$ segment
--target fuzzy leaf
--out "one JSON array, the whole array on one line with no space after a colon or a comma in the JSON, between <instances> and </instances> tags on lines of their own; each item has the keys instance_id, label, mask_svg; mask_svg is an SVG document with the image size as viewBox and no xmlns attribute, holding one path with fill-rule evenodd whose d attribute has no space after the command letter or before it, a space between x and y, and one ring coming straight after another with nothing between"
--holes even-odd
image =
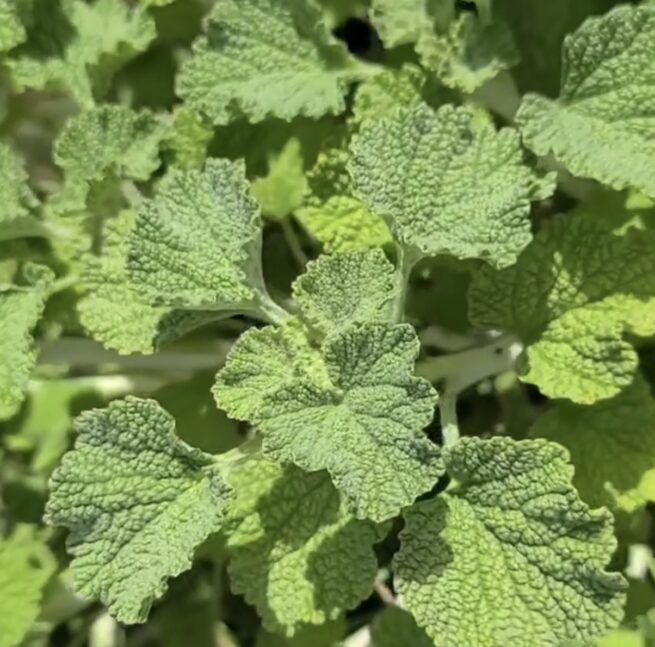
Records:
<instances>
[{"instance_id":1,"label":"fuzzy leaf","mask_svg":"<svg viewBox=\"0 0 655 647\"><path fill-rule=\"evenodd\" d=\"M153 601L165 592L167 580L190 568L194 551L210 534L219 530L231 493L210 456L188 446L175 437L175 422L155 401L129 398L111 403L107 409L87 411L76 420L77 437L74 449L67 454L51 478L46 517L48 523L67 527L70 531L67 546L73 557L72 566L78 590L85 595L100 598L118 620L127 623L144 622Z\"/></svg>"},{"instance_id":2,"label":"fuzzy leaf","mask_svg":"<svg viewBox=\"0 0 655 647\"><path fill-rule=\"evenodd\" d=\"M480 439L467 437L443 452L446 468L454 485L434 500L418 504L406 513L406 524L401 536L401 549L395 559L395 573L405 605L438 646L473 645L480 647L504 647L509 644L551 647L567 640L589 640L618 625L622 617L626 583L621 575L604 570L616 546L610 514L605 510L592 511L582 502L570 482L573 472L564 448L544 441L514 441L508 438Z\"/></svg>"},{"instance_id":3,"label":"fuzzy leaf","mask_svg":"<svg viewBox=\"0 0 655 647\"><path fill-rule=\"evenodd\" d=\"M25 40L25 30L18 16L14 5L11 0L0 0L0 53L10 50Z\"/></svg>"},{"instance_id":4,"label":"fuzzy leaf","mask_svg":"<svg viewBox=\"0 0 655 647\"><path fill-rule=\"evenodd\" d=\"M147 48L156 35L154 22L140 5L132 8L121 0L99 0L89 3L78 0L63 0L57 3L50 0L34 0L31 20L27 30L27 42L19 49L17 58L9 60L14 81L21 88L47 89L52 88L66 90L83 107L92 107L96 99L106 93L113 75L126 61Z\"/></svg>"},{"instance_id":5,"label":"fuzzy leaf","mask_svg":"<svg viewBox=\"0 0 655 647\"><path fill-rule=\"evenodd\" d=\"M428 381L412 376L419 343L411 326L368 323L328 337L322 346L321 353L325 368L325 378L318 380L318 371L313 371L311 379L299 378L281 383L278 388L265 395L257 416L258 427L263 435L265 453L278 462L292 462L309 471L326 469L357 517L381 521L396 515L401 508L432 487L442 472L438 448L428 440L423 431L432 418L436 395Z\"/></svg>"},{"instance_id":6,"label":"fuzzy leaf","mask_svg":"<svg viewBox=\"0 0 655 647\"><path fill-rule=\"evenodd\" d=\"M37 353L32 335L33 330L42 316L48 294L48 290L54 278L53 273L48 268L41 266L27 266L26 278L30 286L0 286L0 321L2 321L2 333L0 337L0 420L11 418L19 409L24 398L32 371L36 363Z\"/></svg>"},{"instance_id":7,"label":"fuzzy leaf","mask_svg":"<svg viewBox=\"0 0 655 647\"><path fill-rule=\"evenodd\" d=\"M24 638L38 615L43 589L56 569L56 560L46 545L36 537L33 528L28 526L20 526L7 538L0 537L0 647L13 647L23 643Z\"/></svg>"},{"instance_id":8,"label":"fuzzy leaf","mask_svg":"<svg viewBox=\"0 0 655 647\"><path fill-rule=\"evenodd\" d=\"M246 599L257 607L268 629L292 635L306 624L319 624L337 617L344 610L353 608L370 594L378 565L372 545L378 540L376 527L369 522L353 519L325 472L306 473L293 466L283 468L265 459L252 459L231 473L230 481L237 494L230 508L227 522L228 548L231 554L229 570L234 591L245 595Z\"/></svg>"},{"instance_id":9,"label":"fuzzy leaf","mask_svg":"<svg viewBox=\"0 0 655 647\"><path fill-rule=\"evenodd\" d=\"M165 180L154 198L144 203L129 241L128 270L130 278L146 300L152 304L189 309L227 312L256 309L261 286L260 248L261 244L260 217L258 207L248 191L243 163L213 158L207 162L204 171L173 171Z\"/></svg>"},{"instance_id":10,"label":"fuzzy leaf","mask_svg":"<svg viewBox=\"0 0 655 647\"><path fill-rule=\"evenodd\" d=\"M226 124L243 114L253 123L271 116L289 120L300 115L317 118L329 113L341 113L345 108L344 96L348 82L357 78L356 66L343 45L334 39L322 22L319 10L311 4L300 0L224 0L217 4L205 23L205 34L195 43L192 57L184 66L178 80L178 92L192 108L204 113L216 124Z\"/></svg>"},{"instance_id":11,"label":"fuzzy leaf","mask_svg":"<svg viewBox=\"0 0 655 647\"><path fill-rule=\"evenodd\" d=\"M330 257L322 256L308 265L307 270L294 284L293 291L295 300L301 308L304 315L314 328L324 334L339 332L353 325L367 322L388 321L391 316L390 305L395 292L394 269L381 250L375 249L345 254L338 254Z\"/></svg>"},{"instance_id":12,"label":"fuzzy leaf","mask_svg":"<svg viewBox=\"0 0 655 647\"><path fill-rule=\"evenodd\" d=\"M536 178L523 161L518 134L509 128L496 132L490 125L473 129L472 114L466 109L445 105L436 112L424 104L412 109L400 109L388 118L365 123L360 134L353 139L353 157L349 166L357 193L372 210L385 218L402 244L420 256L450 254L460 258L480 258L497 267L509 266L531 239L530 202L535 195Z\"/></svg>"},{"instance_id":13,"label":"fuzzy leaf","mask_svg":"<svg viewBox=\"0 0 655 647\"><path fill-rule=\"evenodd\" d=\"M522 370L522 379L538 386L543 393L552 398L565 397L583 405L614 396L633 381L637 364L637 355L631 343L624 338L624 332L645 336L655 333L655 240L651 232L628 231L624 236L612 232L592 214L572 213L551 222L522 254L515 266L498 272L485 267L476 275L470 291L470 315L477 325L514 332L527 344L526 363Z\"/></svg>"},{"instance_id":14,"label":"fuzzy leaf","mask_svg":"<svg viewBox=\"0 0 655 647\"><path fill-rule=\"evenodd\" d=\"M655 6L637 6L625 5L613 9L604 16L590 18L573 34L564 40L562 85L559 98L554 101L533 93L525 97L516 119L527 145L539 155L551 154L575 175L592 178L618 189L633 187L655 197L655 38Z\"/></svg>"},{"instance_id":15,"label":"fuzzy leaf","mask_svg":"<svg viewBox=\"0 0 655 647\"><path fill-rule=\"evenodd\" d=\"M570 452L575 471L574 483L584 500L591 505L611 505L630 512L638 507L655 500L655 434L653 428L655 417L655 402L645 381L638 377L634 383L616 396L589 406L582 406L563 401L555 402L551 409L537 420L530 433L534 437L542 437L561 444Z\"/></svg>"}]
</instances>

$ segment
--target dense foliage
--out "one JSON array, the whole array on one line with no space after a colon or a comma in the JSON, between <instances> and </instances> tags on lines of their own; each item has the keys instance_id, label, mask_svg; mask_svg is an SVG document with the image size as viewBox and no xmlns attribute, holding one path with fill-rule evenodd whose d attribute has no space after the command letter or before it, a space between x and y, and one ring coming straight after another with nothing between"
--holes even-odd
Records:
<instances>
[{"instance_id":1,"label":"dense foliage","mask_svg":"<svg viewBox=\"0 0 655 647\"><path fill-rule=\"evenodd\" d=\"M181 647L643 647L655 643L654 545L655 432L655 3L583 0L0 0L0 646Z\"/></svg>"}]
</instances>

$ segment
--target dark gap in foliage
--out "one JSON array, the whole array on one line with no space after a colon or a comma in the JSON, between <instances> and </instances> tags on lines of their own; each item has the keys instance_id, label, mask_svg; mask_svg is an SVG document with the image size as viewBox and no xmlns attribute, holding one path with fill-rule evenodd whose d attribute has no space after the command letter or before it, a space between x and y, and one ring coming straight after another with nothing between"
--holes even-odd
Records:
<instances>
[{"instance_id":1,"label":"dark gap in foliage","mask_svg":"<svg viewBox=\"0 0 655 647\"><path fill-rule=\"evenodd\" d=\"M382 44L377 32L368 20L356 17L351 17L335 28L333 31L334 36L344 42L351 54L364 59L371 59L376 58L376 53L382 50Z\"/></svg>"},{"instance_id":2,"label":"dark gap in foliage","mask_svg":"<svg viewBox=\"0 0 655 647\"><path fill-rule=\"evenodd\" d=\"M458 11L466 11L478 14L478 7L475 1L469 0L456 0L455 6Z\"/></svg>"}]
</instances>

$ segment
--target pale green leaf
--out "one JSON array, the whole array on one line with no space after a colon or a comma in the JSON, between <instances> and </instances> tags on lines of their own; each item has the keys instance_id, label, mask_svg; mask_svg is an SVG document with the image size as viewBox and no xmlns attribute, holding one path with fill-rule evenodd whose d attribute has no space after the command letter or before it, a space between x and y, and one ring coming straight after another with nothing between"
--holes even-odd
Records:
<instances>
[{"instance_id":1,"label":"pale green leaf","mask_svg":"<svg viewBox=\"0 0 655 647\"><path fill-rule=\"evenodd\" d=\"M501 72L514 66L518 61L518 56L511 33L503 22L493 22L485 24L471 12L464 12L456 19L445 30L423 29L416 47L417 51L424 66L433 71L441 82L448 87L471 93Z\"/></svg>"},{"instance_id":2,"label":"pale green leaf","mask_svg":"<svg viewBox=\"0 0 655 647\"><path fill-rule=\"evenodd\" d=\"M195 43L192 57L183 67L178 80L178 92L192 108L206 113L215 124L225 124L244 114L252 123L273 116L288 120L301 115L316 118L329 113L339 113L345 110L344 96L349 82L359 76L356 65L343 44L334 39L321 20L320 11L312 4L299 0L224 0L216 4L205 25L205 34Z\"/></svg>"},{"instance_id":3,"label":"pale green leaf","mask_svg":"<svg viewBox=\"0 0 655 647\"><path fill-rule=\"evenodd\" d=\"M186 312L149 304L130 281L127 270L128 241L136 220L136 214L131 211L124 211L117 217L107 222L103 230L102 249L97 253L90 251L84 256L84 270L82 278L86 292L77 305L81 323L92 337L122 354L138 353L147 354L154 352L158 346L166 341L171 341L217 318L216 313L199 311Z\"/></svg>"},{"instance_id":4,"label":"pale green leaf","mask_svg":"<svg viewBox=\"0 0 655 647\"><path fill-rule=\"evenodd\" d=\"M559 443L569 450L575 470L574 484L584 500L591 505L610 505L629 511L655 500L655 403L651 395L649 387L640 377L633 384L613 398L588 406L577 405L564 401L555 402L551 409L537 420L529 433L534 437L543 437Z\"/></svg>"},{"instance_id":5,"label":"pale green leaf","mask_svg":"<svg viewBox=\"0 0 655 647\"><path fill-rule=\"evenodd\" d=\"M257 416L258 427L264 436L264 452L277 461L292 462L309 471L326 469L356 515L380 521L390 518L435 484L442 471L438 448L429 441L423 431L432 419L436 395L428 381L413 376L414 361L418 352L418 340L411 326L368 323L328 337L321 350L328 380L300 378L285 382L264 397Z\"/></svg>"},{"instance_id":6,"label":"pale green leaf","mask_svg":"<svg viewBox=\"0 0 655 647\"><path fill-rule=\"evenodd\" d=\"M37 353L32 333L42 315L50 286L54 276L48 268L40 266L29 266L26 272L27 286L0 286L0 321L2 321L2 333L0 337L0 420L11 418L19 409L24 398L32 371L36 363Z\"/></svg>"},{"instance_id":7,"label":"pale green leaf","mask_svg":"<svg viewBox=\"0 0 655 647\"><path fill-rule=\"evenodd\" d=\"M99 597L117 619L126 623L144 622L153 601L165 592L167 580L190 568L194 551L210 534L220 530L224 509L232 494L210 456L188 446L175 437L175 422L155 401L129 398L111 403L107 409L87 411L76 422L77 437L74 449L67 454L51 478L46 517L48 523L67 527L70 531L67 546L73 557L72 567L79 592L90 597Z\"/></svg>"},{"instance_id":8,"label":"pale green leaf","mask_svg":"<svg viewBox=\"0 0 655 647\"><path fill-rule=\"evenodd\" d=\"M57 3L50 0L34 0L31 19L27 27L27 42L19 51L18 57L8 61L14 81L20 88L57 89L66 91L82 106L89 107L108 90L113 75L126 61L147 48L156 35L154 22L140 5L133 8L121 0L99 0L89 3L78 0L63 0Z\"/></svg>"},{"instance_id":9,"label":"pale green leaf","mask_svg":"<svg viewBox=\"0 0 655 647\"><path fill-rule=\"evenodd\" d=\"M23 643L23 639L38 616L43 589L56 569L56 560L46 545L36 537L34 528L27 526L19 526L8 538L0 538L0 647L15 647Z\"/></svg>"},{"instance_id":10,"label":"pale green leaf","mask_svg":"<svg viewBox=\"0 0 655 647\"><path fill-rule=\"evenodd\" d=\"M248 601L256 606L267 628L292 635L306 624L319 624L338 617L341 612L354 607L371 593L378 564L372 546L380 539L373 523L353 519L325 472L306 473L293 466L283 468L265 459L252 459L231 472L230 481L236 492L234 503L230 506L227 520L228 546L231 556L229 567L233 591L244 594Z\"/></svg>"},{"instance_id":11,"label":"pale green leaf","mask_svg":"<svg viewBox=\"0 0 655 647\"><path fill-rule=\"evenodd\" d=\"M36 215L35 211L38 206L38 201L28 186L28 176L18 155L6 144L0 142L0 241L3 241L26 236L43 236L46 230Z\"/></svg>"},{"instance_id":12,"label":"pale green leaf","mask_svg":"<svg viewBox=\"0 0 655 647\"><path fill-rule=\"evenodd\" d=\"M655 333L655 242L652 232L629 231L624 235L616 234L588 213L573 213L553 220L523 253L515 266L498 272L485 267L476 275L470 293L470 314L474 322L481 326L500 329L517 334L527 345L522 379L537 385L542 392L552 398L564 397L585 405L614 396L633 381L637 363L637 355L631 343L624 338L624 333L646 336Z\"/></svg>"},{"instance_id":13,"label":"pale green leaf","mask_svg":"<svg viewBox=\"0 0 655 647\"><path fill-rule=\"evenodd\" d=\"M353 325L368 322L389 321L391 317L391 302L396 290L393 265L387 260L381 249L369 250L331 256L323 256L307 265L307 272L297 279L293 287L294 298L312 327L324 335L342 331Z\"/></svg>"},{"instance_id":14,"label":"pale green leaf","mask_svg":"<svg viewBox=\"0 0 655 647\"><path fill-rule=\"evenodd\" d=\"M159 166L159 146L166 133L166 126L149 111L136 112L123 105L104 105L80 113L68 122L55 144L55 162L65 171L67 178L89 181L98 181L113 173L119 177L146 181Z\"/></svg>"},{"instance_id":15,"label":"pale green leaf","mask_svg":"<svg viewBox=\"0 0 655 647\"><path fill-rule=\"evenodd\" d=\"M307 183L304 172L304 164L301 141L297 138L291 137L281 149L269 157L267 175L256 179L252 184L252 194L260 205L263 215L276 219L281 219L289 215L302 204L303 198L307 190Z\"/></svg>"},{"instance_id":16,"label":"pale green leaf","mask_svg":"<svg viewBox=\"0 0 655 647\"><path fill-rule=\"evenodd\" d=\"M213 136L213 129L200 114L185 105L181 105L174 110L172 130L165 143L167 148L173 152L175 166L186 169L202 168L207 155L207 147Z\"/></svg>"},{"instance_id":17,"label":"pale green leaf","mask_svg":"<svg viewBox=\"0 0 655 647\"><path fill-rule=\"evenodd\" d=\"M4 438L5 445L12 451L31 452L30 465L35 472L50 471L59 460L68 447L76 408L83 403L95 403L101 400L101 395L96 389L91 379L78 378L74 379L60 379L40 380L30 385L29 394L21 414L6 423L7 434Z\"/></svg>"},{"instance_id":18,"label":"pale green leaf","mask_svg":"<svg viewBox=\"0 0 655 647\"><path fill-rule=\"evenodd\" d=\"M152 304L198 310L212 310L227 313L234 311L257 311L264 290L261 275L261 227L259 210L248 190L243 163L213 158L207 162L204 171L176 170L166 177L154 199L144 202L129 240L128 270L130 278L146 300Z\"/></svg>"},{"instance_id":19,"label":"pale green leaf","mask_svg":"<svg viewBox=\"0 0 655 647\"><path fill-rule=\"evenodd\" d=\"M224 367L220 371L213 391L217 404L232 417L240 420L256 422L265 398L286 384L293 384L299 380L310 380L313 374L319 381L324 370L320 356L316 350L311 347L301 323L296 319L292 319L282 327L252 328L242 334L231 350Z\"/></svg>"},{"instance_id":20,"label":"pale green leaf","mask_svg":"<svg viewBox=\"0 0 655 647\"><path fill-rule=\"evenodd\" d=\"M613 9L604 16L590 18L573 34L564 40L562 85L559 98L555 100L532 94L525 97L516 118L526 144L539 155L551 154L574 175L592 178L618 189L633 187L655 197L655 7L625 5Z\"/></svg>"},{"instance_id":21,"label":"pale green leaf","mask_svg":"<svg viewBox=\"0 0 655 647\"><path fill-rule=\"evenodd\" d=\"M548 193L543 187L536 191L539 181L524 163L518 135L513 129L496 130L491 126L474 127L473 116L469 110L446 105L436 111L423 104L411 109L400 109L390 117L366 123L352 142L353 157L349 165L357 193L372 210L386 219L399 241L416 256L432 256L445 253L461 258L480 258L497 267L510 266L531 238L530 200Z\"/></svg>"},{"instance_id":22,"label":"pale green leaf","mask_svg":"<svg viewBox=\"0 0 655 647\"><path fill-rule=\"evenodd\" d=\"M0 0L0 54L9 50L24 41L26 33L23 26L18 16L14 5L11 0Z\"/></svg>"},{"instance_id":23,"label":"pale green leaf","mask_svg":"<svg viewBox=\"0 0 655 647\"><path fill-rule=\"evenodd\" d=\"M446 469L453 481L451 487L436 499L419 504L406 513L406 524L401 536L401 549L395 559L395 573L404 604L439 647L474 645L481 647L505 647L509 645L551 647L567 640L589 640L618 625L622 617L626 583L620 574L605 571L616 545L610 514L605 510L589 510L570 483L573 473L566 451L556 444L543 441L514 441L508 438L479 439L466 438L443 451Z\"/></svg>"},{"instance_id":24,"label":"pale green leaf","mask_svg":"<svg viewBox=\"0 0 655 647\"><path fill-rule=\"evenodd\" d=\"M423 91L427 80L425 72L417 66L410 64L405 64L399 69L386 69L380 73L367 79L358 86L354 99L352 120L353 124L358 125L368 119L375 119L384 117L389 115L399 107L410 107L418 105L423 99Z\"/></svg>"},{"instance_id":25,"label":"pale green leaf","mask_svg":"<svg viewBox=\"0 0 655 647\"><path fill-rule=\"evenodd\" d=\"M428 0L372 0L371 4L370 19L372 23L376 28L385 46L389 48L416 42L422 32L432 27L432 22L428 13ZM441 7L441 11L448 17L454 13L454 2L450 0L437 0L431 4Z\"/></svg>"},{"instance_id":26,"label":"pale green leaf","mask_svg":"<svg viewBox=\"0 0 655 647\"><path fill-rule=\"evenodd\" d=\"M296 217L312 236L323 244L325 253L346 253L376 247L381 247L392 242L392 238L388 226L381 217L373 213L366 205L356 198L345 196L334 196L321 206L306 206L296 210Z\"/></svg>"}]
</instances>

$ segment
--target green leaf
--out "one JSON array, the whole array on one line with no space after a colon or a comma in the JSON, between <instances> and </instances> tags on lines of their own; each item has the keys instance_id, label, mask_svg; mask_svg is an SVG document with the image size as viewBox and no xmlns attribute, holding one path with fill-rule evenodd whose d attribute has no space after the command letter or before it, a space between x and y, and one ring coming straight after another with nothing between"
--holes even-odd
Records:
<instances>
[{"instance_id":1,"label":"green leaf","mask_svg":"<svg viewBox=\"0 0 655 647\"><path fill-rule=\"evenodd\" d=\"M624 338L624 332L647 337L655 332L655 242L652 232L627 231L623 236L614 233L588 213L573 213L553 220L521 255L516 265L499 272L484 267L475 277L470 292L470 316L477 325L514 332L527 344L522 379L537 385L544 394L552 398L567 398L582 404L592 404L598 400L615 396L633 381L637 365L637 355L631 343Z\"/></svg>"},{"instance_id":2,"label":"green leaf","mask_svg":"<svg viewBox=\"0 0 655 647\"><path fill-rule=\"evenodd\" d=\"M204 171L188 170L174 170L162 183L156 197L144 203L129 240L128 269L130 278L147 302L157 305L196 310L210 310L227 314L234 312L258 312L266 295L261 274L261 227L259 209L249 193L243 163L213 158L207 162Z\"/></svg>"},{"instance_id":3,"label":"green leaf","mask_svg":"<svg viewBox=\"0 0 655 647\"><path fill-rule=\"evenodd\" d=\"M412 64L405 64L399 69L385 69L380 73L367 79L358 86L353 105L352 123L357 126L366 120L371 120L388 116L401 106L412 107L421 103L423 99L423 93L427 79L424 70Z\"/></svg>"},{"instance_id":4,"label":"green leaf","mask_svg":"<svg viewBox=\"0 0 655 647\"><path fill-rule=\"evenodd\" d=\"M37 355L32 333L43 313L50 286L54 277L51 271L43 266L28 266L25 272L28 286L0 286L0 321L2 321L2 335L0 335L0 420L7 420L17 413L24 398L32 371L36 363Z\"/></svg>"},{"instance_id":5,"label":"green leaf","mask_svg":"<svg viewBox=\"0 0 655 647\"><path fill-rule=\"evenodd\" d=\"M247 601L256 606L267 629L292 635L306 624L319 624L338 617L341 612L354 607L371 593L378 564L372 547L379 538L375 526L369 522L353 519L325 472L306 473L293 466L283 468L265 459L252 459L230 473L230 482L237 494L229 510L227 522L228 546L231 556L229 568L233 590L246 596Z\"/></svg>"},{"instance_id":6,"label":"green leaf","mask_svg":"<svg viewBox=\"0 0 655 647\"><path fill-rule=\"evenodd\" d=\"M185 169L202 168L206 158L208 145L212 138L214 130L201 115L184 104L174 110L172 130L165 143L166 147L173 152L175 166Z\"/></svg>"},{"instance_id":7,"label":"green leaf","mask_svg":"<svg viewBox=\"0 0 655 647\"><path fill-rule=\"evenodd\" d=\"M471 645L482 647L504 647L509 644L551 647L568 639L589 640L616 626L622 618L626 584L621 575L604 570L616 546L610 514L605 510L592 511L582 502L570 482L573 472L565 450L553 443L495 438L488 440L466 438L444 450L444 460L453 485L437 499L418 504L406 513L406 524L401 536L401 549L394 560L397 583L405 605L438 646Z\"/></svg>"},{"instance_id":8,"label":"green leaf","mask_svg":"<svg viewBox=\"0 0 655 647\"><path fill-rule=\"evenodd\" d=\"M391 304L395 291L394 268L380 249L369 250L331 256L321 256L318 260L308 263L307 272L294 282L293 291L294 298L302 310L304 316L311 326L322 334L341 332L350 326L366 322L389 321L391 317Z\"/></svg>"},{"instance_id":9,"label":"green leaf","mask_svg":"<svg viewBox=\"0 0 655 647\"><path fill-rule=\"evenodd\" d=\"M68 180L101 181L111 174L119 177L142 181L148 180L160 164L159 157L159 145L167 133L166 126L149 111L136 112L123 105L104 105L80 113L69 121L55 143L55 161L65 172Z\"/></svg>"},{"instance_id":10,"label":"green leaf","mask_svg":"<svg viewBox=\"0 0 655 647\"><path fill-rule=\"evenodd\" d=\"M252 194L259 204L264 215L276 219L281 219L289 215L302 204L303 198L307 190L307 184L304 172L304 164L301 141L295 137L291 137L285 144L282 149L269 157L268 172L266 176L258 178L252 183Z\"/></svg>"},{"instance_id":11,"label":"green leaf","mask_svg":"<svg viewBox=\"0 0 655 647\"><path fill-rule=\"evenodd\" d=\"M41 236L45 235L45 229L37 217L35 212L39 203L29 187L27 174L20 159L8 145L0 142L0 241L4 241L27 236Z\"/></svg>"},{"instance_id":12,"label":"green leaf","mask_svg":"<svg viewBox=\"0 0 655 647\"><path fill-rule=\"evenodd\" d=\"M113 219L108 221L103 229L102 248L98 254L90 250L84 257L83 281L86 292L77 305L81 323L93 338L122 354L140 353L145 354L153 353L162 343L176 339L217 318L216 313L199 311L187 312L149 304L130 281L127 269L128 241L136 220L136 213L126 210Z\"/></svg>"},{"instance_id":13,"label":"green leaf","mask_svg":"<svg viewBox=\"0 0 655 647\"><path fill-rule=\"evenodd\" d=\"M24 41L26 34L23 26L19 18L15 7L11 0L0 0L0 53L10 50Z\"/></svg>"},{"instance_id":14,"label":"green leaf","mask_svg":"<svg viewBox=\"0 0 655 647\"><path fill-rule=\"evenodd\" d=\"M465 11L444 30L424 29L421 34L416 47L417 51L424 66L433 71L441 82L448 87L470 94L503 71L512 67L518 62L518 56L512 35L504 22L493 22L486 24L471 12Z\"/></svg>"},{"instance_id":15,"label":"green leaf","mask_svg":"<svg viewBox=\"0 0 655 647\"><path fill-rule=\"evenodd\" d=\"M424 630L419 627L410 613L397 606L389 606L376 616L371 626L371 637L375 647L435 647L433 643Z\"/></svg>"},{"instance_id":16,"label":"green leaf","mask_svg":"<svg viewBox=\"0 0 655 647\"><path fill-rule=\"evenodd\" d=\"M141 6L131 8L121 0L97 0L91 4L78 0L64 0L60 3L49 0L35 0L27 28L27 43L17 51L17 57L8 61L14 81L20 88L57 89L67 91L81 106L92 107L96 99L107 93L113 75L126 61L147 48L156 35L154 22Z\"/></svg>"},{"instance_id":17,"label":"green leaf","mask_svg":"<svg viewBox=\"0 0 655 647\"><path fill-rule=\"evenodd\" d=\"M296 210L296 216L309 233L323 244L325 253L344 253L384 246L392 242L392 238L388 227L382 218L370 211L366 205L356 198L344 196L334 196L321 206L306 206Z\"/></svg>"},{"instance_id":18,"label":"green leaf","mask_svg":"<svg viewBox=\"0 0 655 647\"><path fill-rule=\"evenodd\" d=\"M436 395L429 382L411 375L419 344L411 326L369 323L328 337L320 349L328 379L297 379L289 384L284 384L266 396L258 414L258 427L264 436L264 452L277 461L292 462L309 471L326 469L357 517L381 521L396 515L401 508L432 487L442 472L438 448L428 440L423 431L432 418Z\"/></svg>"},{"instance_id":19,"label":"green leaf","mask_svg":"<svg viewBox=\"0 0 655 647\"><path fill-rule=\"evenodd\" d=\"M555 96L558 92L561 75L561 47L565 36L575 30L590 15L602 13L615 4L617 0L550 0L546 3L541 0L494 0L493 5L494 15L507 22L517 43L520 54L519 64L512 70L512 75L517 81L520 92L537 91L549 96Z\"/></svg>"},{"instance_id":20,"label":"green leaf","mask_svg":"<svg viewBox=\"0 0 655 647\"><path fill-rule=\"evenodd\" d=\"M118 620L127 623L144 622L154 599L160 597L166 589L166 580L190 568L194 550L212 533L220 530L224 509L232 494L210 456L188 446L175 437L173 420L155 401L129 398L111 403L106 409L87 411L76 420L77 437L74 449L67 454L51 478L46 517L48 523L67 527L70 531L67 546L73 557L72 565L78 590L84 595L100 598Z\"/></svg>"},{"instance_id":21,"label":"green leaf","mask_svg":"<svg viewBox=\"0 0 655 647\"><path fill-rule=\"evenodd\" d=\"M0 647L13 647L23 643L23 639L38 616L43 589L56 569L56 560L46 545L36 537L35 528L28 526L20 526L7 538L0 537Z\"/></svg>"},{"instance_id":22,"label":"green leaf","mask_svg":"<svg viewBox=\"0 0 655 647\"><path fill-rule=\"evenodd\" d=\"M387 48L392 48L397 46L416 42L423 31L431 26L431 21L427 11L427 0L372 0L370 16L371 21L379 33L380 37ZM432 4L440 8L446 15L454 13L454 4L452 0L438 0Z\"/></svg>"},{"instance_id":23,"label":"green leaf","mask_svg":"<svg viewBox=\"0 0 655 647\"><path fill-rule=\"evenodd\" d=\"M94 387L93 380L82 378L70 379L40 380L31 385L28 398L19 416L6 423L7 434L4 438L5 445L12 451L27 451L31 453L30 467L35 472L49 472L59 460L68 447L73 424L73 417L82 405L90 406L102 401L101 395Z\"/></svg>"},{"instance_id":24,"label":"green leaf","mask_svg":"<svg viewBox=\"0 0 655 647\"><path fill-rule=\"evenodd\" d=\"M313 647L333 647L340 644L343 639L346 632L346 627L345 622L341 617L337 620L327 622L320 625L309 625L295 632L292 637L277 633L271 633L264 630L260 631L257 638L256 647L306 647L310 645Z\"/></svg>"},{"instance_id":25,"label":"green leaf","mask_svg":"<svg viewBox=\"0 0 655 647\"><path fill-rule=\"evenodd\" d=\"M630 512L650 501L655 500L655 433L651 427L655 417L655 402L645 381L638 377L633 384L613 398L599 402L592 406L582 406L563 401L556 402L549 411L540 417L530 431L532 437L543 437L559 443L568 449L576 470L573 482L584 500L591 505L608 504Z\"/></svg>"},{"instance_id":26,"label":"green leaf","mask_svg":"<svg viewBox=\"0 0 655 647\"><path fill-rule=\"evenodd\" d=\"M321 20L320 11L312 4L297 0L224 0L216 5L205 24L205 34L195 43L192 58L183 66L178 81L178 92L192 108L204 113L216 124L225 124L244 114L252 123L273 116L288 120L298 116L317 118L329 113L337 114L345 110L344 96L349 82L361 75L343 44L335 40Z\"/></svg>"},{"instance_id":27,"label":"green leaf","mask_svg":"<svg viewBox=\"0 0 655 647\"><path fill-rule=\"evenodd\" d=\"M423 104L412 109L400 109L388 118L366 123L352 142L353 157L349 166L357 193L372 210L386 219L398 240L417 257L447 253L460 258L481 258L498 268L510 265L531 239L530 200L549 194L551 187L547 183L536 190L538 182L533 173L523 162L518 134L510 128L496 131L490 126L474 127L470 110L447 105L435 111Z\"/></svg>"},{"instance_id":28,"label":"green leaf","mask_svg":"<svg viewBox=\"0 0 655 647\"><path fill-rule=\"evenodd\" d=\"M562 85L559 98L554 101L538 95L526 95L516 118L526 144L538 155L552 155L574 175L592 178L618 189L633 187L655 197L654 90L655 77L651 63L655 57L655 7L644 5L638 7L625 5L614 9L604 16L590 18L573 34L564 40Z\"/></svg>"}]
</instances>

